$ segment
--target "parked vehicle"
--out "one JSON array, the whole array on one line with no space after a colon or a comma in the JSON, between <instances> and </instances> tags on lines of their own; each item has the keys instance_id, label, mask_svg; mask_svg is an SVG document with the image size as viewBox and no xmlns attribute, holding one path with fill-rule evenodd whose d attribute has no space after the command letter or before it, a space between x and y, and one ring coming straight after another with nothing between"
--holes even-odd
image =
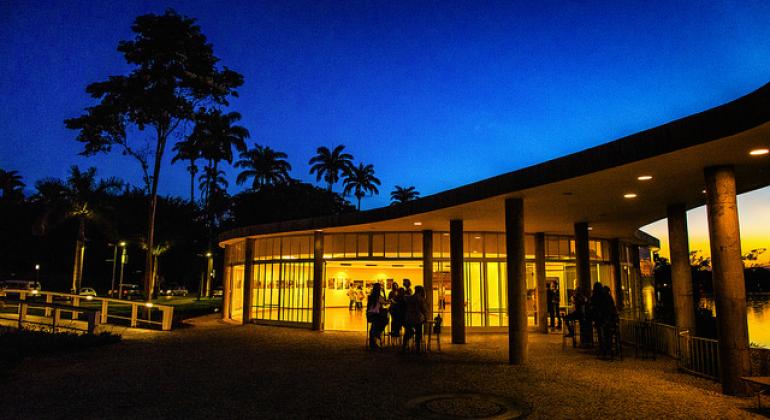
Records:
<instances>
[{"instance_id":1,"label":"parked vehicle","mask_svg":"<svg viewBox=\"0 0 770 420\"><path fill-rule=\"evenodd\" d=\"M7 280L0 282L0 290L17 290L26 291L32 295L36 295L40 292L41 288L41 284L36 281L22 280Z\"/></svg>"},{"instance_id":2,"label":"parked vehicle","mask_svg":"<svg viewBox=\"0 0 770 420\"><path fill-rule=\"evenodd\" d=\"M222 297L224 296L224 292L222 287L217 287L212 290L212 297Z\"/></svg>"},{"instance_id":3,"label":"parked vehicle","mask_svg":"<svg viewBox=\"0 0 770 420\"><path fill-rule=\"evenodd\" d=\"M141 286L134 284L123 284L122 293L121 299L134 300L140 300L144 298L144 295Z\"/></svg>"},{"instance_id":4,"label":"parked vehicle","mask_svg":"<svg viewBox=\"0 0 770 420\"><path fill-rule=\"evenodd\" d=\"M160 295L171 296L186 296L189 294L188 289L184 286L172 283L168 286L161 289L159 293Z\"/></svg>"},{"instance_id":5,"label":"parked vehicle","mask_svg":"<svg viewBox=\"0 0 770 420\"><path fill-rule=\"evenodd\" d=\"M92 297L96 297L98 296L95 290L95 289L88 287L84 287L79 290L78 295L81 296Z\"/></svg>"}]
</instances>

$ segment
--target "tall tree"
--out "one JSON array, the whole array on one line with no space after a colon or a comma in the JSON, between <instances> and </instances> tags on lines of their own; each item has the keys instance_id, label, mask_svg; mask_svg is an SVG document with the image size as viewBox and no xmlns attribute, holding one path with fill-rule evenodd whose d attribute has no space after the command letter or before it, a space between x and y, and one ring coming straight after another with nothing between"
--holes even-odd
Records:
<instances>
[{"instance_id":1,"label":"tall tree","mask_svg":"<svg viewBox=\"0 0 770 420\"><path fill-rule=\"evenodd\" d=\"M197 173L199 168L196 164L197 160L201 158L201 151L199 146L193 138L189 137L183 141L178 142L173 148L176 153L172 159L172 164L178 161L183 160L189 163L186 169L190 175L190 203L195 204L195 176Z\"/></svg>"},{"instance_id":2,"label":"tall tree","mask_svg":"<svg viewBox=\"0 0 770 420\"><path fill-rule=\"evenodd\" d=\"M2 199L8 201L19 201L24 198L23 190L24 184L21 177L16 170L12 170L8 171L0 169L0 193L2 193Z\"/></svg>"},{"instance_id":3,"label":"tall tree","mask_svg":"<svg viewBox=\"0 0 770 420\"><path fill-rule=\"evenodd\" d=\"M390 194L391 198L391 205L403 203L413 200L419 197L420 193L416 190L414 186L404 187L396 185L394 189Z\"/></svg>"},{"instance_id":4,"label":"tall tree","mask_svg":"<svg viewBox=\"0 0 770 420\"><path fill-rule=\"evenodd\" d=\"M345 145L338 145L332 150L326 147L319 147L316 152L316 156L310 159L309 164L311 165L310 174L316 174L316 181L320 181L322 177L327 184L327 188L331 193L333 185L339 181L340 177L348 174L353 167L353 156L348 153L343 153Z\"/></svg>"},{"instance_id":5,"label":"tall tree","mask_svg":"<svg viewBox=\"0 0 770 420\"><path fill-rule=\"evenodd\" d=\"M373 165L360 163L357 167L352 167L343 182L344 186L343 194L347 195L352 192L357 199L357 210L360 211L361 203L361 199L368 194L372 195L380 193L377 188L381 183L379 179L374 176L374 170Z\"/></svg>"},{"instance_id":6,"label":"tall tree","mask_svg":"<svg viewBox=\"0 0 770 420\"><path fill-rule=\"evenodd\" d=\"M255 143L255 147L239 154L241 159L235 163L235 168L245 168L237 176L236 182L239 186L248 181L249 177L253 179L251 189L256 191L267 185L274 185L287 182L291 179L289 173L291 166L286 160L288 154L276 151L268 146L262 146Z\"/></svg>"},{"instance_id":7,"label":"tall tree","mask_svg":"<svg viewBox=\"0 0 770 420\"><path fill-rule=\"evenodd\" d=\"M67 219L75 219L78 225L74 258L71 289L75 294L82 284L83 262L85 253L86 227L87 223L107 224L102 212L106 203L112 194L117 194L123 186L123 182L114 178L96 180L96 168L92 167L82 172L77 166L71 166L70 174L65 183L57 179L43 179L36 183L37 192L35 199L45 204L49 208L41 221L41 225L43 232L51 225Z\"/></svg>"},{"instance_id":8,"label":"tall tree","mask_svg":"<svg viewBox=\"0 0 770 420\"><path fill-rule=\"evenodd\" d=\"M142 164L142 149L135 144L146 138L145 130L150 131L153 143L148 150L155 150L150 157L153 161L150 179L147 233L147 250L154 249L155 223L161 165L168 140L185 122L193 119L196 108L201 105L228 105L227 97L237 96L236 88L243 84L243 76L225 67L220 70L217 65L219 60L194 19L180 15L170 9L161 15L150 14L137 17L131 29L136 35L133 40L119 42L118 50L133 68L126 76L110 76L107 81L90 84L86 90L92 97L99 100L98 104L87 108L82 116L64 121L68 128L79 130L77 140L84 143L83 155L91 155L108 152L116 145L123 153L137 158L144 170L149 166L146 158ZM147 251L145 261L144 284L149 299L152 291L153 255ZM140 131L131 142L127 133ZM128 130L131 125L137 130Z\"/></svg>"}]
</instances>

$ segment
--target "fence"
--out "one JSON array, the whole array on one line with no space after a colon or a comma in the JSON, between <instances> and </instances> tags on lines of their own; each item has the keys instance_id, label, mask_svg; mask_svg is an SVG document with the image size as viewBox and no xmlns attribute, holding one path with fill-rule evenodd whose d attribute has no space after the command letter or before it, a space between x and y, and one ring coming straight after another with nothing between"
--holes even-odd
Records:
<instances>
[{"instance_id":1,"label":"fence","mask_svg":"<svg viewBox=\"0 0 770 420\"><path fill-rule=\"evenodd\" d=\"M678 333L679 342L678 351L678 368L694 374L716 380L719 380L719 373L720 369L719 362L720 361L718 340L699 337L691 337L688 330Z\"/></svg>"},{"instance_id":2,"label":"fence","mask_svg":"<svg viewBox=\"0 0 770 420\"><path fill-rule=\"evenodd\" d=\"M717 340L691 336L688 331L679 331L677 327L650 321L621 318L620 322L621 334L621 340L625 343L654 352L667 355L677 359L678 368L687 372L715 380L719 380L719 352Z\"/></svg>"},{"instance_id":3,"label":"fence","mask_svg":"<svg viewBox=\"0 0 770 420\"><path fill-rule=\"evenodd\" d=\"M81 313L93 312L94 308L99 310L99 324L108 323L110 319L127 321L131 327L145 326L154 327L159 327L164 331L171 331L173 318L173 306L155 304L150 302L130 301L117 299L75 295L71 294L45 291L15 290L0 290L0 297L10 295L18 295L18 301L23 302L16 305L18 317L20 323L26 322L28 316L33 315L29 309L40 309L38 314L44 317L51 317L55 310L54 301L67 302L67 308L59 307L58 315L69 313L72 320L78 318ZM38 299L43 299L47 305L31 305ZM159 311L161 314L160 319L156 316Z\"/></svg>"}]
</instances>

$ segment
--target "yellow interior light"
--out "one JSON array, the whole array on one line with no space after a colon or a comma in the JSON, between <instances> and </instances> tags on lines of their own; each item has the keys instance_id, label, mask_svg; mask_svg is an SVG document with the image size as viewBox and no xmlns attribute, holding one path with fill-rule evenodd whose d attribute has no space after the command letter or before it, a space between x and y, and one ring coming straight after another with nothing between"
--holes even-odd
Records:
<instances>
[{"instance_id":1,"label":"yellow interior light","mask_svg":"<svg viewBox=\"0 0 770 420\"><path fill-rule=\"evenodd\" d=\"M767 155L769 152L770 154L770 149L766 148L757 148L759 149L754 149L749 152L750 155L754 156Z\"/></svg>"}]
</instances>

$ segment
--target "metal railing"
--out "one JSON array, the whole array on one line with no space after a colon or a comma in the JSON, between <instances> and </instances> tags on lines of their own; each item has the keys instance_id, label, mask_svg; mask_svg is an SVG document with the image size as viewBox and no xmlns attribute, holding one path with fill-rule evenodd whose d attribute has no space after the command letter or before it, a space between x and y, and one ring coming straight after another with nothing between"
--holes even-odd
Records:
<instances>
[{"instance_id":1,"label":"metal railing","mask_svg":"<svg viewBox=\"0 0 770 420\"><path fill-rule=\"evenodd\" d=\"M677 327L665 324L657 323L650 321L621 318L620 320L621 338L622 342L651 351L673 357L677 357L677 335L678 331Z\"/></svg>"},{"instance_id":2,"label":"metal railing","mask_svg":"<svg viewBox=\"0 0 770 420\"><path fill-rule=\"evenodd\" d=\"M679 369L701 376L715 380L719 380L720 376L720 369L719 344L718 340L699 337L690 337L689 330L679 332L678 337L677 357Z\"/></svg>"},{"instance_id":3,"label":"metal railing","mask_svg":"<svg viewBox=\"0 0 770 420\"><path fill-rule=\"evenodd\" d=\"M44 299L47 304L54 304L55 300L67 302L69 309L61 309L59 316L63 313L70 313L71 320L77 319L81 313L86 313L95 308L99 308L99 324L106 324L111 319L128 321L131 327L146 326L158 326L164 331L171 331L173 318L173 306L156 304L148 302L122 300L118 299L76 295L64 293L32 290L17 290L7 289L0 291L0 297L10 295L18 295L18 300L23 302L32 299ZM18 304L17 313L19 317L19 323L24 322L29 314L30 304ZM40 314L45 317L51 317L55 307L41 307ZM161 314L160 320L153 320L153 313L157 314L158 310Z\"/></svg>"}]
</instances>

